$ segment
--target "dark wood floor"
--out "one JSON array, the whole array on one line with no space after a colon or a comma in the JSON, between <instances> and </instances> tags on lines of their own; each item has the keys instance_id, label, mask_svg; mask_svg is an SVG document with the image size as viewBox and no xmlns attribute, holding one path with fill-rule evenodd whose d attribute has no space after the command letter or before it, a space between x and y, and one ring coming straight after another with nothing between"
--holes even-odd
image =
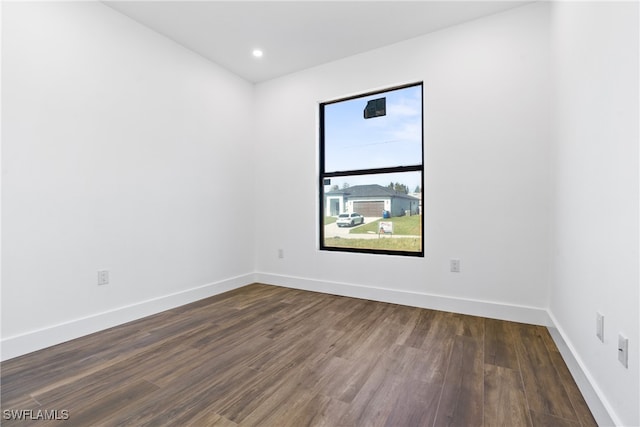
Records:
<instances>
[{"instance_id":1,"label":"dark wood floor","mask_svg":"<svg viewBox=\"0 0 640 427\"><path fill-rule=\"evenodd\" d=\"M2 425L109 426L113 425L282 426L592 426L596 424L547 330L541 327L270 286L255 284L2 363ZM29 417L45 416L40 410L54 411L67 421L11 421L6 419L10 410L32 410Z\"/></svg>"}]
</instances>

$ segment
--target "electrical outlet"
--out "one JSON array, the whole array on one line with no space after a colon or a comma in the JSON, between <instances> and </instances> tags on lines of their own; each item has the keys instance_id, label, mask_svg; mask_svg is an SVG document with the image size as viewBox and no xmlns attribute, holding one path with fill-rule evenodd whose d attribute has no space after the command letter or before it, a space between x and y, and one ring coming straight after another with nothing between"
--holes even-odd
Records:
<instances>
[{"instance_id":1,"label":"electrical outlet","mask_svg":"<svg viewBox=\"0 0 640 427\"><path fill-rule=\"evenodd\" d=\"M596 315L596 335L600 341L604 343L604 317L601 313L597 312Z\"/></svg>"},{"instance_id":2,"label":"electrical outlet","mask_svg":"<svg viewBox=\"0 0 640 427\"><path fill-rule=\"evenodd\" d=\"M628 368L628 339L621 334L619 334L618 341L618 359L622 365L626 368Z\"/></svg>"},{"instance_id":3,"label":"electrical outlet","mask_svg":"<svg viewBox=\"0 0 640 427\"><path fill-rule=\"evenodd\" d=\"M105 285L109 283L109 274L108 270L99 270L98 273L98 285Z\"/></svg>"},{"instance_id":4,"label":"electrical outlet","mask_svg":"<svg viewBox=\"0 0 640 427\"><path fill-rule=\"evenodd\" d=\"M450 262L450 271L453 272L459 273L460 271L460 260L458 259L451 259Z\"/></svg>"}]
</instances>

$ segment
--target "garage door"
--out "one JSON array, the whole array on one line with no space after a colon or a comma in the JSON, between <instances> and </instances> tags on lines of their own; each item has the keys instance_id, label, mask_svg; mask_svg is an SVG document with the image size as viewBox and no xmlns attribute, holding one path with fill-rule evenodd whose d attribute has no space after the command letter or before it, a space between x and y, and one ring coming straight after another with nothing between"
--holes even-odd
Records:
<instances>
[{"instance_id":1,"label":"garage door","mask_svg":"<svg viewBox=\"0 0 640 427\"><path fill-rule=\"evenodd\" d=\"M354 202L354 211L366 217L382 217L382 213L384 208L384 201L379 201L373 202L369 201L365 202Z\"/></svg>"}]
</instances>

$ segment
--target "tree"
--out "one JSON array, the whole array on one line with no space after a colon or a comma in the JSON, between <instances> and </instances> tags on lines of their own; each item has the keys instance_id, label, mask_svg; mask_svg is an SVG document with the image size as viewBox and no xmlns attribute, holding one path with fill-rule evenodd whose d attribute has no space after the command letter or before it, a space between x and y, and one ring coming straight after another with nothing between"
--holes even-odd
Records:
<instances>
[{"instance_id":1,"label":"tree","mask_svg":"<svg viewBox=\"0 0 640 427\"><path fill-rule=\"evenodd\" d=\"M394 183L395 182L390 182L390 184L386 187L400 193L407 194L409 193L409 187L404 184L402 184L398 182Z\"/></svg>"},{"instance_id":2,"label":"tree","mask_svg":"<svg viewBox=\"0 0 640 427\"><path fill-rule=\"evenodd\" d=\"M339 186L336 184L335 184L331 187L331 191L334 191L339 190Z\"/></svg>"},{"instance_id":3,"label":"tree","mask_svg":"<svg viewBox=\"0 0 640 427\"><path fill-rule=\"evenodd\" d=\"M350 185L346 182L345 182L342 187L342 189L346 189L350 187Z\"/></svg>"},{"instance_id":4,"label":"tree","mask_svg":"<svg viewBox=\"0 0 640 427\"><path fill-rule=\"evenodd\" d=\"M395 191L400 193L407 194L408 194L409 190L407 186L403 184L399 183L395 183L394 188Z\"/></svg>"},{"instance_id":5,"label":"tree","mask_svg":"<svg viewBox=\"0 0 640 427\"><path fill-rule=\"evenodd\" d=\"M421 189L419 185L417 185L414 191L414 193L421 193Z\"/></svg>"}]
</instances>

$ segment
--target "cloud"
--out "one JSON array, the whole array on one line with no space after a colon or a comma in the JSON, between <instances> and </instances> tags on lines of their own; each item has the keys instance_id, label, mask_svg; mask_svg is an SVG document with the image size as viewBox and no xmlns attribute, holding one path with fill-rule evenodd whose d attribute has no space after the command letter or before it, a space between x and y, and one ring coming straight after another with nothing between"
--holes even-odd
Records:
<instances>
[{"instance_id":1,"label":"cloud","mask_svg":"<svg viewBox=\"0 0 640 427\"><path fill-rule=\"evenodd\" d=\"M415 117L420 115L421 110L420 105L415 105L415 103L393 103L387 106L387 114L392 117L396 117L400 118L407 117Z\"/></svg>"}]
</instances>

